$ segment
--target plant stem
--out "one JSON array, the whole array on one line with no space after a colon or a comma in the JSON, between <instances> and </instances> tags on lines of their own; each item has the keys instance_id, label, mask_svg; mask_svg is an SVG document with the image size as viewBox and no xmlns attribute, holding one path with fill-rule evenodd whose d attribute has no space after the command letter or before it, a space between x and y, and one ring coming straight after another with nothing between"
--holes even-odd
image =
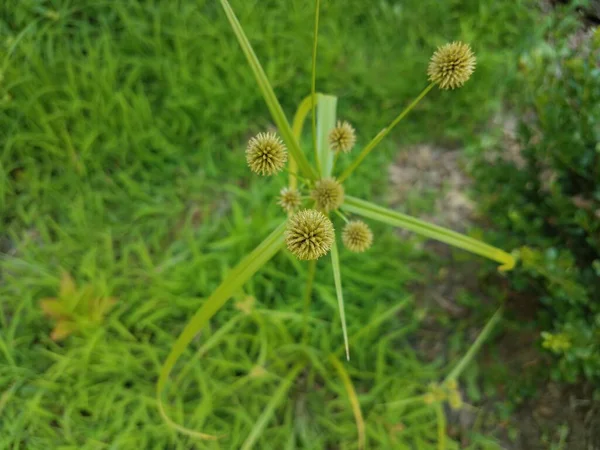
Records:
<instances>
[{"instance_id":1,"label":"plant stem","mask_svg":"<svg viewBox=\"0 0 600 450\"><path fill-rule=\"evenodd\" d=\"M500 320L502 316L503 309L501 306L491 318L470 348L456 366L446 378L444 382L446 383L452 380L456 380L472 360L492 331L495 326Z\"/></svg>"},{"instance_id":2,"label":"plant stem","mask_svg":"<svg viewBox=\"0 0 600 450\"><path fill-rule=\"evenodd\" d=\"M340 183L347 179L360 164L364 159L376 146L383 138L387 136L396 125L417 105L434 86L436 84L431 83L420 93L418 97L405 108L391 123L391 124L379 132L367 145L361 152L354 162L350 165L338 179Z\"/></svg>"},{"instance_id":3,"label":"plant stem","mask_svg":"<svg viewBox=\"0 0 600 450\"><path fill-rule=\"evenodd\" d=\"M321 174L321 169L317 145L316 116L316 64L318 41L319 15L320 7L320 0L316 0L315 12L314 35L312 62L312 76L311 93L312 115L312 136L317 172Z\"/></svg>"},{"instance_id":4,"label":"plant stem","mask_svg":"<svg viewBox=\"0 0 600 450\"><path fill-rule=\"evenodd\" d=\"M332 172L334 171L337 161L339 157L340 151L339 151L335 153L335 155L332 167Z\"/></svg>"},{"instance_id":5,"label":"plant stem","mask_svg":"<svg viewBox=\"0 0 600 450\"><path fill-rule=\"evenodd\" d=\"M340 211L336 209L334 212L335 213L346 223L350 222L349 221L347 217Z\"/></svg>"},{"instance_id":6,"label":"plant stem","mask_svg":"<svg viewBox=\"0 0 600 450\"><path fill-rule=\"evenodd\" d=\"M435 409L437 418L438 430L438 450L446 450L446 419L442 404L440 403L435 404Z\"/></svg>"},{"instance_id":7,"label":"plant stem","mask_svg":"<svg viewBox=\"0 0 600 450\"><path fill-rule=\"evenodd\" d=\"M306 344L308 339L308 316L311 302L313 285L315 274L316 265L317 261L312 259L309 263L308 272L305 289L304 296L303 324L302 343Z\"/></svg>"}]
</instances>

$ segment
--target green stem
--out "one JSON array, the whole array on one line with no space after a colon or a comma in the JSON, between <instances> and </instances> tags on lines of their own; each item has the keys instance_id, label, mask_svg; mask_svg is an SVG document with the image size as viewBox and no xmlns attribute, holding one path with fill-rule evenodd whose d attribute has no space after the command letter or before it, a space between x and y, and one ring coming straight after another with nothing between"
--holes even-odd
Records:
<instances>
[{"instance_id":1,"label":"green stem","mask_svg":"<svg viewBox=\"0 0 600 450\"><path fill-rule=\"evenodd\" d=\"M342 213L338 210L334 210L334 213L338 215L345 223L349 223L349 219Z\"/></svg>"},{"instance_id":2,"label":"green stem","mask_svg":"<svg viewBox=\"0 0 600 450\"><path fill-rule=\"evenodd\" d=\"M456 380L462 373L475 356L485 341L489 336L492 330L502 317L503 308L501 306L491 318L470 348L467 352L447 377L444 382L446 383L452 380Z\"/></svg>"},{"instance_id":3,"label":"green stem","mask_svg":"<svg viewBox=\"0 0 600 450\"><path fill-rule=\"evenodd\" d=\"M339 157L340 151L339 151L335 153L334 159L332 167L332 172L334 171L337 161Z\"/></svg>"},{"instance_id":4,"label":"green stem","mask_svg":"<svg viewBox=\"0 0 600 450\"><path fill-rule=\"evenodd\" d=\"M312 82L311 86L312 112L312 135L317 171L320 175L321 169L317 145L316 116L316 64L318 41L319 15L320 7L320 0L316 0L315 18L314 37L312 61Z\"/></svg>"},{"instance_id":5,"label":"green stem","mask_svg":"<svg viewBox=\"0 0 600 450\"><path fill-rule=\"evenodd\" d=\"M421 101L430 90L434 87L435 83L431 83L419 94L420 95L402 111L391 124L378 133L367 145L361 152L354 162L345 170L338 180L340 183L347 179L360 164L369 153L377 146L379 142L385 138L398 123Z\"/></svg>"},{"instance_id":6,"label":"green stem","mask_svg":"<svg viewBox=\"0 0 600 450\"><path fill-rule=\"evenodd\" d=\"M308 339L308 318L312 296L312 292L317 260L312 260L309 264L304 296L303 326L302 339L302 343L306 344Z\"/></svg>"},{"instance_id":7,"label":"green stem","mask_svg":"<svg viewBox=\"0 0 600 450\"><path fill-rule=\"evenodd\" d=\"M435 412L436 412L438 428L437 427L438 435L438 450L446 450L446 419L442 404L438 402L435 406Z\"/></svg>"}]
</instances>

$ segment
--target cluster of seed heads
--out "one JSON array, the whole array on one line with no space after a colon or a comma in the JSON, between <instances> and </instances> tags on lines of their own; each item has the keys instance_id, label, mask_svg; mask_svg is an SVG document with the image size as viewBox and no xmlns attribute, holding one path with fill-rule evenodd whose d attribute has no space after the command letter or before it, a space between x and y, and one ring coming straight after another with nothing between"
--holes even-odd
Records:
<instances>
[{"instance_id":1,"label":"cluster of seed heads","mask_svg":"<svg viewBox=\"0 0 600 450\"><path fill-rule=\"evenodd\" d=\"M285 236L287 248L301 260L310 260L317 259L328 253L335 239L334 227L328 216L330 212L338 210L344 201L344 187L334 177L325 177L310 183L309 197L303 197L299 190L285 186L280 192L278 203L290 216ZM476 59L469 45L459 42L452 42L438 48L431 58L428 68L429 80L443 89L454 89L462 86L470 77L475 69ZM283 170L287 161L287 149L279 137L274 133L260 133L249 141L246 151L246 158L248 165L253 172L262 176L274 175ZM342 242L348 250L360 253L366 251L373 243L373 234L368 225L361 221L356 220L347 222L342 232ZM327 137L330 150L337 154L350 152L356 144L356 130L346 121L338 121ZM306 209L296 212L302 205L304 198L310 198L313 202L313 209Z\"/></svg>"}]
</instances>

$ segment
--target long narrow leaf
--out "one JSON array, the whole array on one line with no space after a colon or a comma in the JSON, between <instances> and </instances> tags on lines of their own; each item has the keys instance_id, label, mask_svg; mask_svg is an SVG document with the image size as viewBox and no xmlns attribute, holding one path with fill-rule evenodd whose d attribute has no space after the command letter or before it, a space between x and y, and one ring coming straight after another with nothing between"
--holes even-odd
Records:
<instances>
[{"instance_id":1,"label":"long narrow leaf","mask_svg":"<svg viewBox=\"0 0 600 450\"><path fill-rule=\"evenodd\" d=\"M394 226L406 229L429 238L437 240L501 263L499 270L504 271L510 270L514 267L515 263L513 256L502 250L465 235L450 230L380 206L354 197L347 196L342 207L344 210Z\"/></svg>"},{"instance_id":2,"label":"long narrow leaf","mask_svg":"<svg viewBox=\"0 0 600 450\"><path fill-rule=\"evenodd\" d=\"M292 132L297 142L301 144L301 137L302 131L307 115L311 111L313 102L312 94L304 98L297 108L293 119L292 128ZM295 189L297 186L297 178L296 173L297 169L297 165L293 155L290 155L288 167L289 169L289 186ZM317 101L322 94L316 93Z\"/></svg>"},{"instance_id":3,"label":"long narrow leaf","mask_svg":"<svg viewBox=\"0 0 600 450\"><path fill-rule=\"evenodd\" d=\"M297 140L295 139L290 125L267 77L260 63L235 14L227 0L219 0L252 70L255 76L258 85L269 109L273 119L279 130L283 139L296 163L305 176L315 179L316 175L302 151Z\"/></svg>"},{"instance_id":4,"label":"long narrow leaf","mask_svg":"<svg viewBox=\"0 0 600 450\"><path fill-rule=\"evenodd\" d=\"M335 127L336 118L337 97L329 95L320 95L317 110L318 117L317 122L317 154L319 158L322 177L329 177L332 175L334 156L329 146L328 137L330 131Z\"/></svg>"},{"instance_id":5,"label":"long narrow leaf","mask_svg":"<svg viewBox=\"0 0 600 450\"><path fill-rule=\"evenodd\" d=\"M344 340L347 361L350 359L349 347L344 305L343 293L341 281L341 273L339 261L339 255L336 242L334 240L331 252L331 257L334 277L334 281L338 303L338 305Z\"/></svg>"},{"instance_id":6,"label":"long narrow leaf","mask_svg":"<svg viewBox=\"0 0 600 450\"><path fill-rule=\"evenodd\" d=\"M339 360L334 355L330 355L330 361L338 373L344 386L350 402L357 427L358 437L358 448L361 450L365 448L365 425L360 406L359 400L351 380L345 368Z\"/></svg>"},{"instance_id":7,"label":"long narrow leaf","mask_svg":"<svg viewBox=\"0 0 600 450\"><path fill-rule=\"evenodd\" d=\"M198 310L181 333L172 348L170 353L161 368L156 388L156 392L160 413L168 424L179 431L203 439L216 439L216 436L209 435L190 430L177 424L170 419L164 410L162 398L166 383L175 364L195 336L224 305L230 297L282 248L284 240L285 223L282 223L254 250L241 261L228 275L219 286Z\"/></svg>"}]
</instances>

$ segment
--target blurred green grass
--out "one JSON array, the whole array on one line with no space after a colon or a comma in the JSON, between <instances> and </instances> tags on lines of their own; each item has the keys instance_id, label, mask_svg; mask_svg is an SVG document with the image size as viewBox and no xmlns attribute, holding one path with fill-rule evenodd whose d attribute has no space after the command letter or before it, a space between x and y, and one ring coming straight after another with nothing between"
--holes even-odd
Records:
<instances>
[{"instance_id":1,"label":"blurred green grass","mask_svg":"<svg viewBox=\"0 0 600 450\"><path fill-rule=\"evenodd\" d=\"M239 448L279 383L300 332L301 294L306 267L282 254L238 294L257 297L256 311L247 317L230 304L197 342L198 349L215 339L199 363L189 351L190 367L169 398L173 416L198 430L228 435L223 442L199 444L167 428L156 411L153 388L160 364L187 319L235 262L258 242L281 216L273 198L285 180L251 179L243 157L244 142L251 134L270 126L268 112L217 1L129 1L7 0L0 7L0 244L4 253L0 261L0 448ZM496 2L490 0L374 2L353 0L323 2L317 76L318 90L339 96L338 115L355 123L362 144L389 122L425 84L427 60L437 45L456 38L472 43L479 65L474 78L460 92L434 92L368 161L347 189L354 195L377 196L386 190L380 174L398 146L427 139L456 145L473 138L512 93L511 81L519 53L534 40L535 11L530 1ZM389 410L376 404L416 395L420 386L440 377L440 363L424 364L411 349L411 334L422 316L411 308L406 284L429 276L414 272L405 262L420 255L412 240L402 242L389 230L375 226L377 241L367 260L342 252L349 331L351 336L372 322L372 328L352 344L353 360L348 366L364 408L369 448L430 448L435 438L434 415L424 410ZM289 117L309 90L313 3L307 0L231 1ZM258 448L355 448L356 429L340 380L321 374L295 387L259 442ZM99 292L119 299L105 326L57 344L48 339L51 323L40 313L39 298L56 295L61 269L93 284ZM316 362L342 342L331 274L324 264L317 275L317 297L313 303L311 337ZM232 319L240 322L229 335L219 338L218 328ZM374 325L399 303L406 309ZM265 365L267 376L256 376L253 368Z\"/></svg>"}]
</instances>

